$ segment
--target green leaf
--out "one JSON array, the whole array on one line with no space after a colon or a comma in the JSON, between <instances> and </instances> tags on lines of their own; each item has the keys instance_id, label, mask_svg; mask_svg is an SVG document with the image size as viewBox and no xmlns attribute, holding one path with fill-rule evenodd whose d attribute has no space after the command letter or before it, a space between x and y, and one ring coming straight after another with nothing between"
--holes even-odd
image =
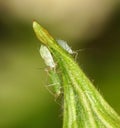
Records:
<instances>
[{"instance_id":1,"label":"green leaf","mask_svg":"<svg viewBox=\"0 0 120 128\"><path fill-rule=\"evenodd\" d=\"M74 60L72 56L64 49L60 47L54 38L41 26L35 21L33 23L33 28L38 39L48 48L52 55L56 63L56 68L51 70L56 70L56 75L57 73L61 82L61 86L64 94L64 101L63 122L63 128L120 128L120 118L116 112L110 106L104 99L96 89L91 82L86 76L79 66L78 65ZM55 83L54 79L53 78L53 83ZM57 71L61 71L58 74Z\"/></svg>"}]
</instances>

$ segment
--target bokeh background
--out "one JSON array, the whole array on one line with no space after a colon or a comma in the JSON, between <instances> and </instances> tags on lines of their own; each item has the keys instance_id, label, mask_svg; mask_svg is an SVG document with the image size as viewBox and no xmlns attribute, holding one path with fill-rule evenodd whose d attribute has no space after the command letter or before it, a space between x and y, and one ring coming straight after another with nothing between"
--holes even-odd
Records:
<instances>
[{"instance_id":1,"label":"bokeh background","mask_svg":"<svg viewBox=\"0 0 120 128\"><path fill-rule=\"evenodd\" d=\"M39 54L40 43L37 39L33 31L32 26L32 22L34 18L42 25L56 38L62 39L66 40L73 50L83 49L79 54L77 60L81 67L85 72L90 79L96 86L96 87L101 93L113 108L120 114L120 5L119 0L58 0L0 0L0 128L45 128L49 127L54 128L62 128L62 110L61 106L56 103L55 99L48 91L46 87L49 83L47 79L48 75L44 72L45 67L44 63Z\"/></svg>"}]
</instances>

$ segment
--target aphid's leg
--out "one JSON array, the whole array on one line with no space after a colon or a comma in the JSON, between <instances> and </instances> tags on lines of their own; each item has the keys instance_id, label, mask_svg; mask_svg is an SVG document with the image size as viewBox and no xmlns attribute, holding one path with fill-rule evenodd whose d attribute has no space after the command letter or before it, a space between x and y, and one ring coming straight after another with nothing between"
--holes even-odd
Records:
<instances>
[{"instance_id":1,"label":"aphid's leg","mask_svg":"<svg viewBox=\"0 0 120 128\"><path fill-rule=\"evenodd\" d=\"M53 92L51 91L50 90L46 84L45 87L51 95L55 96ZM46 77L45 84L48 82L48 77ZM45 68L45 72L48 72L48 70L49 69ZM36 69L40 69L40 70L44 68L38 68Z\"/></svg>"},{"instance_id":2,"label":"aphid's leg","mask_svg":"<svg viewBox=\"0 0 120 128\"><path fill-rule=\"evenodd\" d=\"M54 99L55 103L56 103L61 107L62 104L58 101L61 101L57 98ZM58 99L58 100L57 101L57 99Z\"/></svg>"},{"instance_id":3,"label":"aphid's leg","mask_svg":"<svg viewBox=\"0 0 120 128\"><path fill-rule=\"evenodd\" d=\"M63 104L63 91L61 91L59 95L55 95L55 99L54 100L58 105L62 106Z\"/></svg>"},{"instance_id":4,"label":"aphid's leg","mask_svg":"<svg viewBox=\"0 0 120 128\"><path fill-rule=\"evenodd\" d=\"M85 50L86 49L80 49L72 52L74 53L72 54L75 54L75 61L77 61L78 53Z\"/></svg>"},{"instance_id":5,"label":"aphid's leg","mask_svg":"<svg viewBox=\"0 0 120 128\"><path fill-rule=\"evenodd\" d=\"M49 93L53 96L55 96L55 94L47 87L49 86L45 86Z\"/></svg>"},{"instance_id":6,"label":"aphid's leg","mask_svg":"<svg viewBox=\"0 0 120 128\"><path fill-rule=\"evenodd\" d=\"M74 52L75 56L75 61L77 61L78 53L79 52Z\"/></svg>"},{"instance_id":7,"label":"aphid's leg","mask_svg":"<svg viewBox=\"0 0 120 128\"><path fill-rule=\"evenodd\" d=\"M45 87L52 96L56 96L55 95L48 87L48 85L45 85ZM46 68L45 69L45 70L48 76L49 73L48 73L50 69ZM46 77L46 84L48 81L48 77Z\"/></svg>"}]
</instances>

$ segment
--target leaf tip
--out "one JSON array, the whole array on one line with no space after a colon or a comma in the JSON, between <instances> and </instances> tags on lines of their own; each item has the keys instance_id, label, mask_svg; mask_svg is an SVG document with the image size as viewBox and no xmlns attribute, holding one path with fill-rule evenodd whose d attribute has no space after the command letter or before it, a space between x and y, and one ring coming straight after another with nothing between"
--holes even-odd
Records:
<instances>
[{"instance_id":1,"label":"leaf tip","mask_svg":"<svg viewBox=\"0 0 120 128\"><path fill-rule=\"evenodd\" d=\"M37 20L33 20L33 29L35 32L35 34L38 27L39 29L39 24L35 21Z\"/></svg>"}]
</instances>

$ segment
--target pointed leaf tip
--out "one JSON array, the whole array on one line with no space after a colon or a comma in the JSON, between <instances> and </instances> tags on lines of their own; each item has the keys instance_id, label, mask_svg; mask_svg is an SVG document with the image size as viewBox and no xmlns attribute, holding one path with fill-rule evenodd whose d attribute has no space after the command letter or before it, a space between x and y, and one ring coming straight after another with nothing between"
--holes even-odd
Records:
<instances>
[{"instance_id":1,"label":"pointed leaf tip","mask_svg":"<svg viewBox=\"0 0 120 128\"><path fill-rule=\"evenodd\" d=\"M49 34L47 30L45 29L35 21L33 21L33 29L37 37L42 43L46 45L50 45L52 41L53 42L54 41L53 37Z\"/></svg>"}]
</instances>

